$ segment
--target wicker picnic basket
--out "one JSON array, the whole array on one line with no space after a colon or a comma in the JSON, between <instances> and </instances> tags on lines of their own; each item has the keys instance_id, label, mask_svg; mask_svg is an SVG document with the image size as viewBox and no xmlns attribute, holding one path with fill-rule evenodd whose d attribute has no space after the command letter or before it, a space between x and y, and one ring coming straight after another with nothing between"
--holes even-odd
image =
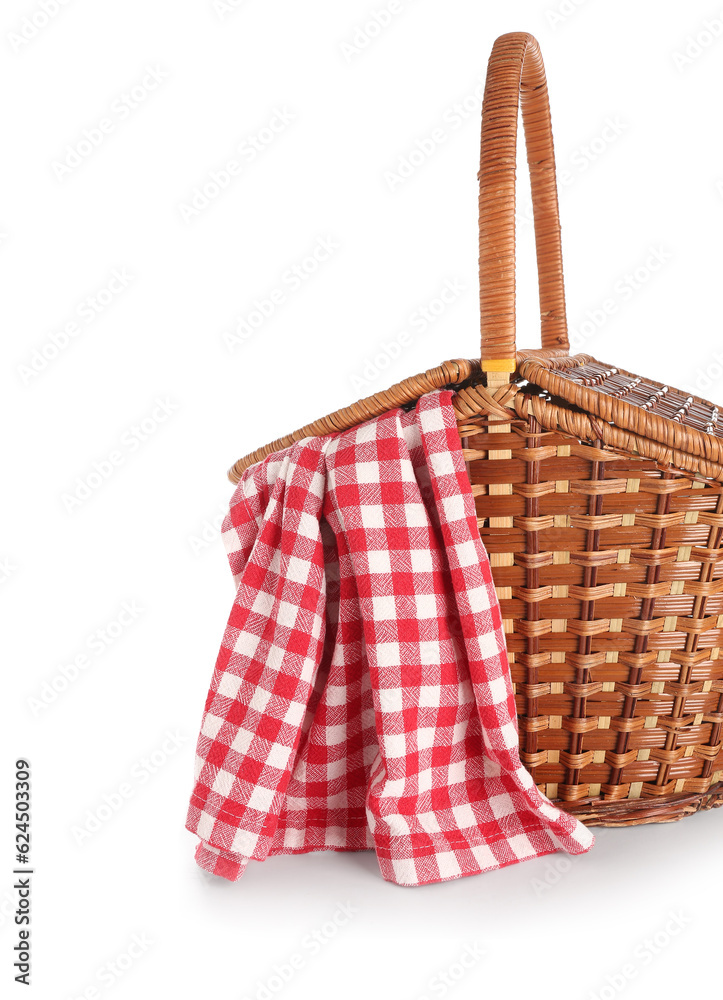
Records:
<instances>
[{"instance_id":1,"label":"wicker picnic basket","mask_svg":"<svg viewBox=\"0 0 723 1000\"><path fill-rule=\"evenodd\" d=\"M544 68L538 44L530 34L512 32L496 40L490 59L483 105L479 202L480 242L481 361L452 360L305 426L238 461L228 474L235 483L247 466L303 437L339 432L440 387L455 387L454 405L477 509L481 537L488 552L504 618L518 713L521 755L539 788L559 805L588 824L614 826L667 821L723 803L723 661L718 657L723 637L723 427L714 404L583 354L569 356L554 153ZM515 350L515 169L518 116L521 107L531 174L543 349Z\"/></svg>"}]
</instances>

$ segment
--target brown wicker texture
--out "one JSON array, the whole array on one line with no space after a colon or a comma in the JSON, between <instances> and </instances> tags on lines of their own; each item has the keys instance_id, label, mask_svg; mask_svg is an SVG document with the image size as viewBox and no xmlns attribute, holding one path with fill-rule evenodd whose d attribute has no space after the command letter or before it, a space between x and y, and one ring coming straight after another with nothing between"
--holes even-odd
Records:
<instances>
[{"instance_id":1,"label":"brown wicker texture","mask_svg":"<svg viewBox=\"0 0 723 1000\"><path fill-rule=\"evenodd\" d=\"M246 467L304 437L338 432L443 386L456 386L454 405L476 504L481 537L489 554L504 619L517 704L522 758L541 790L587 824L616 826L670 821L723 803L723 532L723 436L714 404L583 355L568 355L553 145L544 72L538 45L530 35L516 33L498 38L491 55L484 101L480 178L480 251L482 362L453 360L308 425L238 461L228 474L235 483ZM517 351L515 341L515 150L519 105L525 127L532 185L540 292L542 349Z\"/></svg>"},{"instance_id":2,"label":"brown wicker texture","mask_svg":"<svg viewBox=\"0 0 723 1000\"><path fill-rule=\"evenodd\" d=\"M723 631L723 495L719 483L695 478L641 456L627 431L629 453L601 443L588 416L546 402L517 384L511 401L516 419L470 417L462 427L482 538L490 556L506 629L518 707L522 759L546 794L565 803L582 803L586 817L622 816L606 805L616 800L698 795L700 804L713 802L707 793L722 775L723 663L718 657ZM678 815L679 803L671 799L670 810L631 813L636 822ZM581 421L574 435L556 430L560 414Z\"/></svg>"}]
</instances>

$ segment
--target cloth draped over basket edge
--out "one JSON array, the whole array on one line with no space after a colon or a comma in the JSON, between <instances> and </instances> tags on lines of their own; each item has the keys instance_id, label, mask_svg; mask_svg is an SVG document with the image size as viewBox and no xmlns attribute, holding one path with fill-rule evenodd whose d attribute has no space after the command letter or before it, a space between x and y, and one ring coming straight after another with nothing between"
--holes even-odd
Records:
<instances>
[{"instance_id":1,"label":"cloth draped over basket edge","mask_svg":"<svg viewBox=\"0 0 723 1000\"><path fill-rule=\"evenodd\" d=\"M592 832L541 794L519 758L517 718L499 606L485 549L479 536L474 503L448 389L423 395L412 412L396 409L341 434L305 439L247 469L236 488L222 531L237 590L210 686L197 747L195 781L186 826L200 838L195 857L200 867L235 882L251 859L307 851L375 849L383 878L401 885L419 885L478 873L561 850L578 855L594 845Z\"/></svg>"}]
</instances>

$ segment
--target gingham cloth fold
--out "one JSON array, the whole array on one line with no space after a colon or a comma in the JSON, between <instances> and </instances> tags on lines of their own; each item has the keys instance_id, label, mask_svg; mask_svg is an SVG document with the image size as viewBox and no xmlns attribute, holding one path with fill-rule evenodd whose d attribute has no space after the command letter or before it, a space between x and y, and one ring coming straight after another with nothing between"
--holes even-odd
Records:
<instances>
[{"instance_id":1,"label":"gingham cloth fold","mask_svg":"<svg viewBox=\"0 0 723 1000\"><path fill-rule=\"evenodd\" d=\"M304 440L246 470L232 498L222 533L237 589L208 695L197 747L196 776L186 827L200 837L195 859L202 868L233 881L241 877L249 859L307 851L375 849L383 878L402 885L419 885L479 873L561 850L578 855L594 845L592 832L541 794L519 758L517 720L500 610L480 533L449 391L422 396L413 412L397 409L338 435Z\"/></svg>"}]
</instances>

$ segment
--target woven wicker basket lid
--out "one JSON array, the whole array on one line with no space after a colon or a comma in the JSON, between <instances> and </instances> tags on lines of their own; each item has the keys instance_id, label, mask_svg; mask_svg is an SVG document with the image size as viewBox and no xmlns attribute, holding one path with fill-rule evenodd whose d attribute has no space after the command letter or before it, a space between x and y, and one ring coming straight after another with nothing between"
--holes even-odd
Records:
<instances>
[{"instance_id":1,"label":"woven wicker basket lid","mask_svg":"<svg viewBox=\"0 0 723 1000\"><path fill-rule=\"evenodd\" d=\"M550 403L574 408L587 414L594 435L603 440L606 423L677 452L683 452L691 458L719 464L723 458L723 427L718 406L711 402L664 383L640 376L613 365L599 361L589 355L582 354L560 358L531 357L521 363L517 374L531 384L523 389L534 392L539 388ZM687 462L688 471L697 471L695 461Z\"/></svg>"}]
</instances>

